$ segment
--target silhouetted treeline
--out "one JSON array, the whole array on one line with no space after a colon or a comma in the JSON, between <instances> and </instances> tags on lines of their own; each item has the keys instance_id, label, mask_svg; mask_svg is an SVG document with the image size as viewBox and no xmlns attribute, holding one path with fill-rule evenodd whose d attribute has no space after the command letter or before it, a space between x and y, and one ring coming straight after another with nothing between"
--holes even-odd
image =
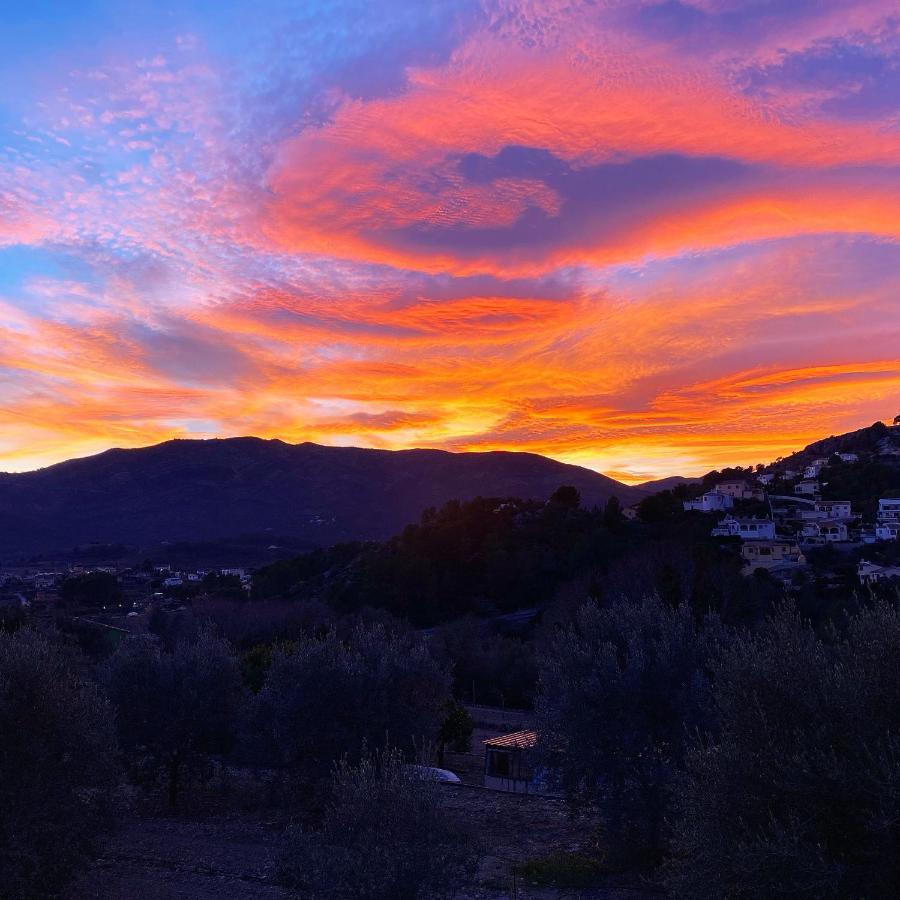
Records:
<instances>
[{"instance_id":1,"label":"silhouetted treeline","mask_svg":"<svg viewBox=\"0 0 900 900\"><path fill-rule=\"evenodd\" d=\"M736 549L727 550L709 538L709 519L699 514L684 514L681 502L669 491L641 503L641 510L660 503L672 507L657 517L650 513L645 522L627 522L614 498L605 508L582 509L576 489L562 486L547 503L510 498L478 498L469 502L451 501L439 509L427 509L419 522L383 544L343 545L281 562L255 572L252 596L257 601L282 598L321 603L340 613L378 607L420 626L431 626L471 615L487 618L531 607L545 607L562 588L574 581L587 585L590 593L611 598L635 587L620 575L623 566L642 577L642 588L687 601L695 608L720 610L725 615L745 615L747 609L767 611L772 598L739 575L741 561Z\"/></svg>"}]
</instances>

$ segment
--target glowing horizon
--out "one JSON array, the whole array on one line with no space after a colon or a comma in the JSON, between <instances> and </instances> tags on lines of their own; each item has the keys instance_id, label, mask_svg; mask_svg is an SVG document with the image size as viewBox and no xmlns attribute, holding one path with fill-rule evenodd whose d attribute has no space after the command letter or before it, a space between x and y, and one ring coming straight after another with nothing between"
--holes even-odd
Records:
<instances>
[{"instance_id":1,"label":"glowing horizon","mask_svg":"<svg viewBox=\"0 0 900 900\"><path fill-rule=\"evenodd\" d=\"M179 12L104 0L61 4L39 1L0 12L0 471L23 471L118 446L134 448L173 438L251 435L393 449L528 450L632 482L770 461L820 439L900 414L900 18L885 0L601 0L475 0L206 3Z\"/></svg>"}]
</instances>

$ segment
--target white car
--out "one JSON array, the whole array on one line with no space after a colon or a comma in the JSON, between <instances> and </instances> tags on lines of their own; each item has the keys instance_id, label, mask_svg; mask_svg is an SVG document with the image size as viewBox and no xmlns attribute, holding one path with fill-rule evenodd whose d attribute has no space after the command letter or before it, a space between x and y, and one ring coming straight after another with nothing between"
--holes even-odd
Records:
<instances>
[{"instance_id":1,"label":"white car","mask_svg":"<svg viewBox=\"0 0 900 900\"><path fill-rule=\"evenodd\" d=\"M457 784L461 783L460 778L454 773L446 769L435 767L416 765L409 765L408 769L426 780L432 780L444 783Z\"/></svg>"}]
</instances>

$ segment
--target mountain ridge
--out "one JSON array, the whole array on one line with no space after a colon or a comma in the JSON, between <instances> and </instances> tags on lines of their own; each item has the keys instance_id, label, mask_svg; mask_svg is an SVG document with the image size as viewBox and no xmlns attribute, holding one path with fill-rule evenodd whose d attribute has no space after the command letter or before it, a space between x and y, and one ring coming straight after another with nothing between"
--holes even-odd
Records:
<instances>
[{"instance_id":1,"label":"mountain ridge","mask_svg":"<svg viewBox=\"0 0 900 900\"><path fill-rule=\"evenodd\" d=\"M602 504L615 494L624 505L641 498L643 492L589 469L560 462L536 454L514 451L491 451L467 453L428 449L386 450L352 447L330 447L310 442L295 443L247 436L209 439L177 439L142 448L115 448L24 473L0 473L0 554L13 555L56 550L98 541L143 546L165 541L222 539L256 531L295 536L322 547L343 540L386 538L420 516L423 508L479 496L517 496L544 500L563 483L576 486L587 505Z\"/></svg>"}]
</instances>

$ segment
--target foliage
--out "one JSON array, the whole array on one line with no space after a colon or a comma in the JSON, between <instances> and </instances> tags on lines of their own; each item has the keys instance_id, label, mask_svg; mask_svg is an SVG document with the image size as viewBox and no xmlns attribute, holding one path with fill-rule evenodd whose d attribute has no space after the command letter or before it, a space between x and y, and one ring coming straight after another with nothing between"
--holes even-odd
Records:
<instances>
[{"instance_id":1,"label":"foliage","mask_svg":"<svg viewBox=\"0 0 900 900\"><path fill-rule=\"evenodd\" d=\"M900 878L900 676L896 662L900 648L900 617L896 608L881 602L851 620L844 636L824 640L790 608L784 609L757 633L740 636L727 644L713 667L715 682L713 694L714 727L691 745L674 809L669 882L676 895L697 898L790 896L795 897L894 897Z\"/></svg>"},{"instance_id":2,"label":"foliage","mask_svg":"<svg viewBox=\"0 0 900 900\"><path fill-rule=\"evenodd\" d=\"M83 573L69 577L63 580L60 589L61 600L65 606L88 607L98 608L115 607L121 603L123 595L118 580L115 575L105 572L96 571Z\"/></svg>"},{"instance_id":3,"label":"foliage","mask_svg":"<svg viewBox=\"0 0 900 900\"><path fill-rule=\"evenodd\" d=\"M4 898L48 897L62 885L78 864L85 859L99 830L105 825L115 773L115 746L111 710L95 689L79 676L76 661L60 648L25 628L13 634L0 633L0 838L0 874Z\"/></svg>"},{"instance_id":4,"label":"foliage","mask_svg":"<svg viewBox=\"0 0 900 900\"><path fill-rule=\"evenodd\" d=\"M637 506L638 517L643 521L649 523L656 523L680 517L683 512L683 503L672 490L667 489L650 495L642 499Z\"/></svg>"},{"instance_id":5,"label":"foliage","mask_svg":"<svg viewBox=\"0 0 900 900\"><path fill-rule=\"evenodd\" d=\"M519 638L499 634L487 624L479 622L470 616L441 627L430 637L429 646L432 654L453 672L453 695L476 703L521 708L531 708L537 679L537 665L533 645Z\"/></svg>"},{"instance_id":6,"label":"foliage","mask_svg":"<svg viewBox=\"0 0 900 900\"><path fill-rule=\"evenodd\" d=\"M273 761L311 775L324 775L335 761L347 754L356 760L365 745L376 746L388 741L410 753L416 743L434 740L449 693L449 676L434 661L421 641L388 632L382 625L359 627L344 641L333 630L321 638L301 637L289 652L275 652L263 688L255 698L250 715L249 731L253 744L270 753Z\"/></svg>"},{"instance_id":7,"label":"foliage","mask_svg":"<svg viewBox=\"0 0 900 900\"><path fill-rule=\"evenodd\" d=\"M474 721L466 708L455 699L450 699L444 709L444 718L438 731L437 740L442 764L444 749L448 746L452 752L463 753L471 750Z\"/></svg>"},{"instance_id":8,"label":"foliage","mask_svg":"<svg viewBox=\"0 0 900 900\"><path fill-rule=\"evenodd\" d=\"M579 889L591 887L604 870L603 864L591 855L580 853L556 852L546 856L529 860L518 867L518 873L527 880L535 884L548 885L564 889Z\"/></svg>"},{"instance_id":9,"label":"foliage","mask_svg":"<svg viewBox=\"0 0 900 900\"><path fill-rule=\"evenodd\" d=\"M862 514L864 519L871 522L875 519L878 506L878 498L889 491L896 496L900 491L900 467L889 464L883 460L864 460L853 463L842 463L835 457L820 474L822 485L822 495L824 499L850 500L855 512Z\"/></svg>"},{"instance_id":10,"label":"foliage","mask_svg":"<svg viewBox=\"0 0 900 900\"><path fill-rule=\"evenodd\" d=\"M133 761L143 757L155 771L167 774L169 803L176 805L182 773L208 755L226 752L232 744L236 719L243 696L239 664L229 645L204 628L195 643L182 642L170 653L147 641L133 639L125 642L103 668L103 676L109 695L116 709L120 743Z\"/></svg>"},{"instance_id":11,"label":"foliage","mask_svg":"<svg viewBox=\"0 0 900 900\"><path fill-rule=\"evenodd\" d=\"M576 506L577 495L564 490L559 497L546 503L506 498L480 498L464 503L452 500L440 509L427 509L418 524L408 526L401 534L381 544L366 545L344 565L310 577L297 587L294 597L323 599L344 613L366 607L380 607L420 625L432 625L470 614L488 615L538 605L551 596L557 584L589 565L600 563L625 542L604 525L602 511L588 511ZM278 580L271 566L255 575L254 586L268 584ZM308 557L300 557L295 564L302 569Z\"/></svg>"},{"instance_id":12,"label":"foliage","mask_svg":"<svg viewBox=\"0 0 900 900\"><path fill-rule=\"evenodd\" d=\"M334 567L344 565L356 557L366 545L357 541L335 545L329 548L320 548L293 558L276 562L259 569L253 574L251 596L252 600L263 600L279 597L290 593L308 580L322 575Z\"/></svg>"},{"instance_id":13,"label":"foliage","mask_svg":"<svg viewBox=\"0 0 900 900\"><path fill-rule=\"evenodd\" d=\"M701 723L708 686L705 670L709 640L697 630L690 609L684 604L672 609L653 596L637 602L621 600L604 609L589 603L581 609L574 623L562 629L542 662L537 708L543 761L574 806L597 810L603 818L608 846L618 863L657 860L662 848L662 828L677 770L684 755L687 732Z\"/></svg>"},{"instance_id":14,"label":"foliage","mask_svg":"<svg viewBox=\"0 0 900 900\"><path fill-rule=\"evenodd\" d=\"M278 865L281 878L301 896L342 900L422 900L454 896L472 876L476 859L466 835L453 823L444 805L441 786L404 764L401 752L388 749L374 755L365 754L356 765L344 759L334 771L331 796L320 828L314 831L299 826L292 829Z\"/></svg>"}]
</instances>

